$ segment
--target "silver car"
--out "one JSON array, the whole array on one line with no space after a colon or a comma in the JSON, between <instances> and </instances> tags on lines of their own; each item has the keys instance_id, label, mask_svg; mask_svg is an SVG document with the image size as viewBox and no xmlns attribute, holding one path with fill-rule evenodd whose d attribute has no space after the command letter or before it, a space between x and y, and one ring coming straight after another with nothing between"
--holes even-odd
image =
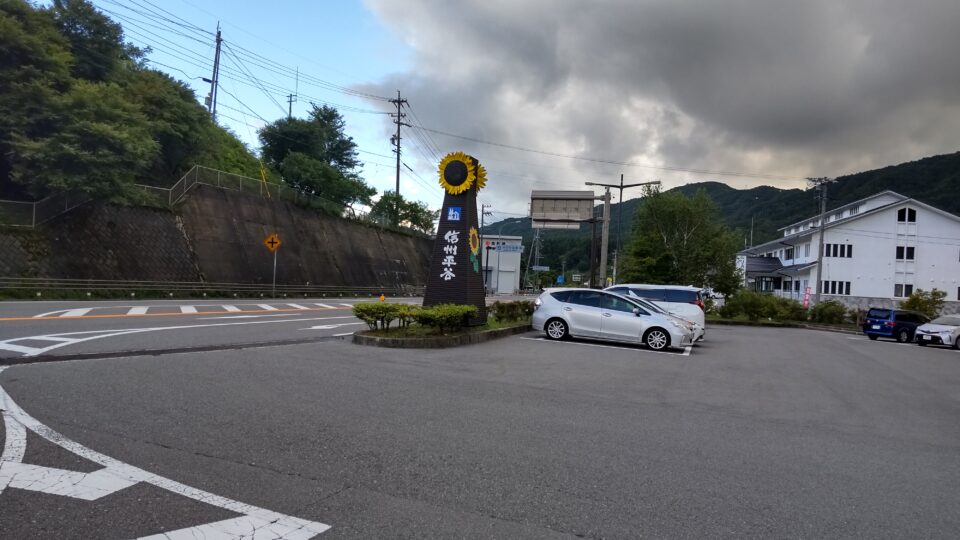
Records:
<instances>
[{"instance_id":1,"label":"silver car","mask_svg":"<svg viewBox=\"0 0 960 540\"><path fill-rule=\"evenodd\" d=\"M955 349L960 349L960 315L945 315L937 318L927 323L917 327L915 331L915 340L919 345L924 346L930 344L935 344L952 346Z\"/></svg>"},{"instance_id":2,"label":"silver car","mask_svg":"<svg viewBox=\"0 0 960 540\"><path fill-rule=\"evenodd\" d=\"M545 290L535 301L532 322L533 329L544 331L549 339L558 340L572 337L644 344L657 351L671 347L682 348L693 343L693 330L691 324L675 317L646 309L638 303L613 293L591 289L550 288Z\"/></svg>"}]
</instances>

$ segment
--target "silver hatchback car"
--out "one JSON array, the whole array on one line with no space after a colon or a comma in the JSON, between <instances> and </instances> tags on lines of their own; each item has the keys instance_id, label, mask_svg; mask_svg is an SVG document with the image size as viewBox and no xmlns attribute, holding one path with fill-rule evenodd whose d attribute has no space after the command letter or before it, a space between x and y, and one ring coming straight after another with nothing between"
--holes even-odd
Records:
<instances>
[{"instance_id":1,"label":"silver hatchback car","mask_svg":"<svg viewBox=\"0 0 960 540\"><path fill-rule=\"evenodd\" d=\"M662 350L670 347L683 348L692 343L694 334L691 323L667 314L654 312L631 300L613 293L591 289L550 288L545 290L534 302L535 309L532 318L532 328L543 331L548 338L556 340L572 337L644 344L654 350Z\"/></svg>"}]
</instances>

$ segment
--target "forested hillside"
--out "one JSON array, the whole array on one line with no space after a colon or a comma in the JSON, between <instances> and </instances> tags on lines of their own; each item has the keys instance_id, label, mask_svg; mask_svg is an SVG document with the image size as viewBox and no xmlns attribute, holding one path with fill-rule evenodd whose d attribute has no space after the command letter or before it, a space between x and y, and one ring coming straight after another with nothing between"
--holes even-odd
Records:
<instances>
[{"instance_id":1,"label":"forested hillside","mask_svg":"<svg viewBox=\"0 0 960 540\"><path fill-rule=\"evenodd\" d=\"M124 43L122 28L83 0L56 0L47 7L35 6L23 0L5 0L0 3L0 198L32 199L67 189L78 189L126 203L137 198L133 183L167 185L196 163L243 174L256 176L259 166L256 158L235 136L213 123L188 86L146 66L145 51Z\"/></svg>"},{"instance_id":2,"label":"forested hillside","mask_svg":"<svg viewBox=\"0 0 960 540\"><path fill-rule=\"evenodd\" d=\"M828 189L828 208L839 206L884 190L892 190L960 216L960 152L925 158L915 161L840 177ZM683 185L672 190L691 196L703 189L716 205L723 223L748 238L753 218L754 244L775 238L777 228L815 214L820 210L815 191L796 189L783 190L768 185L746 190L739 190L718 182L699 182ZM550 230L543 235L544 264L555 265L565 259L567 268L587 268L590 229L584 225L581 231ZM496 234L502 228L503 234L523 236L526 240L532 238L533 232L528 218L514 218L485 227L486 234ZM623 203L623 232L625 245L629 243L637 209L643 199L632 199ZM611 250L615 244L614 233L620 208L618 204L612 205Z\"/></svg>"}]
</instances>

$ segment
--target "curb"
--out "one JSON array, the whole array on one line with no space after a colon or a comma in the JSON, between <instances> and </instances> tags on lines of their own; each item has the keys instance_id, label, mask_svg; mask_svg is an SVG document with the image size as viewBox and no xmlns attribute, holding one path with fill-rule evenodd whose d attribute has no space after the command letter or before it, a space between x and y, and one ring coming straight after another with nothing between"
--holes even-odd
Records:
<instances>
[{"instance_id":1,"label":"curb","mask_svg":"<svg viewBox=\"0 0 960 540\"><path fill-rule=\"evenodd\" d=\"M429 349L448 348L481 343L492 340L532 331L532 327L528 324L518 326L452 336L405 338L399 338L371 336L358 333L353 334L353 344L390 348L414 348Z\"/></svg>"},{"instance_id":2,"label":"curb","mask_svg":"<svg viewBox=\"0 0 960 540\"><path fill-rule=\"evenodd\" d=\"M824 331L854 335L861 335L861 331L840 328L824 325L785 322L749 321L728 320L724 321L718 320L708 320L707 323L712 325L741 326L746 326L770 328L794 328L812 330Z\"/></svg>"}]
</instances>

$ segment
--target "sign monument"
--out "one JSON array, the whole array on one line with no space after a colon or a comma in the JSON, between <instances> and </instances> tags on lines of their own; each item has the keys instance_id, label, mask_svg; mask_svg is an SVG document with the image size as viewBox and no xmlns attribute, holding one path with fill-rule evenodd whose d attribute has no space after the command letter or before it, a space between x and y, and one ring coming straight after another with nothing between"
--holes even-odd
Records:
<instances>
[{"instance_id":1,"label":"sign monument","mask_svg":"<svg viewBox=\"0 0 960 540\"><path fill-rule=\"evenodd\" d=\"M486 171L476 158L461 152L453 152L443 158L439 167L439 182L445 191L444 200L432 253L423 306L429 306L451 303L477 306L478 316L469 322L473 325L485 324L486 320L485 292L482 271L480 267L480 242L478 229L477 194L486 184Z\"/></svg>"}]
</instances>

